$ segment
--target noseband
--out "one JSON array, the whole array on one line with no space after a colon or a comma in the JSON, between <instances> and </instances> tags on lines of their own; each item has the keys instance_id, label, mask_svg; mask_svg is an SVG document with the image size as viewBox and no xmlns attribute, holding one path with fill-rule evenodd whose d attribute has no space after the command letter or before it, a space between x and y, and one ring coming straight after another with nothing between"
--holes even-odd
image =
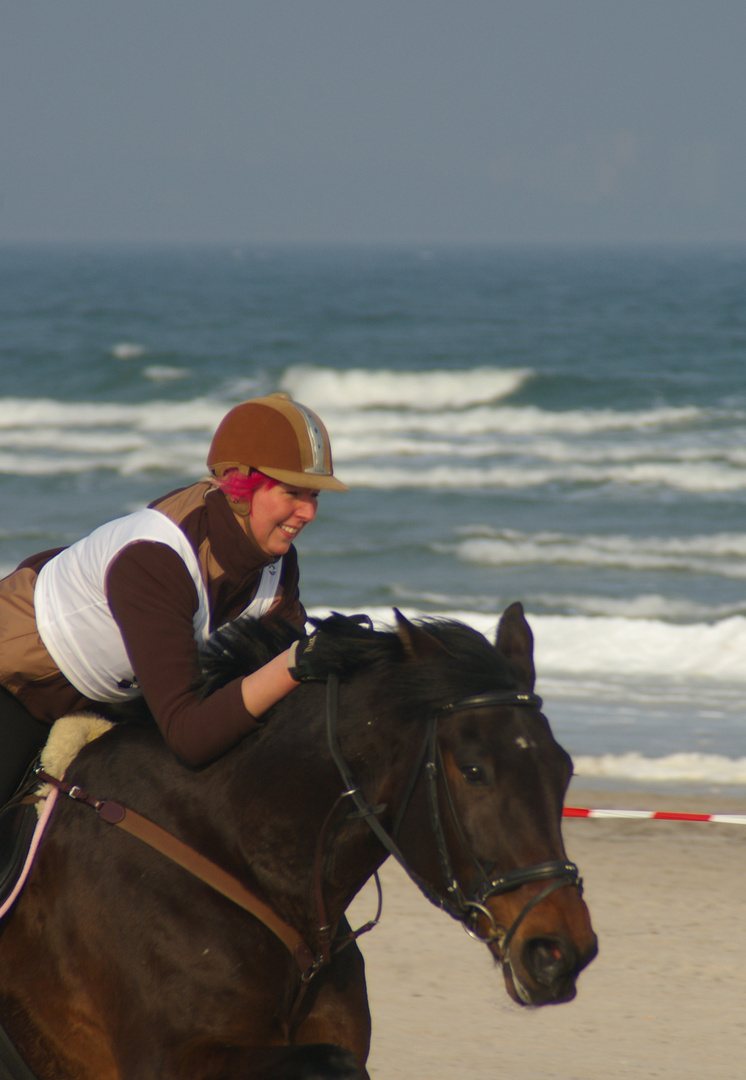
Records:
<instances>
[{"instance_id":1,"label":"noseband","mask_svg":"<svg viewBox=\"0 0 746 1080\"><path fill-rule=\"evenodd\" d=\"M483 866L471 850L458 820L447 780L437 737L439 718L459 711L499 706L541 708L541 699L534 694L509 690L465 698L440 708L428 722L427 730L395 822L392 836L383 828L378 819L385 806L372 807L356 785L341 749L336 730L338 707L338 678L333 674L328 677L326 721L329 748L345 787L344 795L350 797L356 806L358 816L365 819L374 834L428 899L461 923L470 935L489 944L496 941L501 949L503 963L507 960L510 946L517 929L531 910L559 888L572 885L582 891L582 883L577 866L570 861L552 860L492 876L488 867ZM447 885L444 896L412 870L395 839L424 764L431 824L437 847L441 873ZM477 876L466 892L455 877L442 823L438 790L438 773L440 769L449 809L461 843L476 867ZM523 908L508 930L500 927L486 904L489 898L517 890L524 885L541 881L548 882ZM488 920L489 929L486 935L479 934L477 927L480 914Z\"/></svg>"}]
</instances>

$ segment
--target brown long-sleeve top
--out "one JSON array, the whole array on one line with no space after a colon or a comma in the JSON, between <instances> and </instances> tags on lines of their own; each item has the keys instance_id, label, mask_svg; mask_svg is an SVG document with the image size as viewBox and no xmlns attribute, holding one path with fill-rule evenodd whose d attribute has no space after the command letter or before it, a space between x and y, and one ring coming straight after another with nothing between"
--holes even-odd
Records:
<instances>
[{"instance_id":1,"label":"brown long-sleeve top","mask_svg":"<svg viewBox=\"0 0 746 1080\"><path fill-rule=\"evenodd\" d=\"M192 764L202 764L220 755L258 724L244 706L239 678L202 701L194 689L199 677L198 645L194 638L193 617L197 607L197 593L190 574L177 552L163 543L138 540L122 550L110 564L106 584L108 604L120 630L141 691L168 745L180 758ZM151 504L177 522L194 547L208 589L212 630L237 615L254 599L263 567L272 560L242 528L224 495L205 481L173 493ZM33 613L33 585L40 568L57 552L46 552L25 561L16 571L0 582L0 681L38 718L50 722L71 711L92 706L60 672L39 638ZM306 615L299 598L299 580L296 551L293 547L284 558L280 586L270 615L286 619L302 628Z\"/></svg>"}]
</instances>

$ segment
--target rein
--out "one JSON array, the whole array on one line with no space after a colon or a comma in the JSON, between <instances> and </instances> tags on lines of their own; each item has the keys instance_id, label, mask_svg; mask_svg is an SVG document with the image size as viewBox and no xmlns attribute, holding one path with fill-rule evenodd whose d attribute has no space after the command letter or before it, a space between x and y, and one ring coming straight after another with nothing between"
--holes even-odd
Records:
<instances>
[{"instance_id":1,"label":"rein","mask_svg":"<svg viewBox=\"0 0 746 1080\"><path fill-rule=\"evenodd\" d=\"M438 721L444 716L458 711L497 706L541 707L542 699L533 693L505 691L469 697L441 707L429 721L424 739L397 815L392 837L377 820L385 807L372 807L357 786L342 752L336 730L338 707L338 678L332 673L327 680L327 736L330 750L345 787L343 794L353 800L359 816L363 818L389 854L393 856L428 900L460 922L470 935L488 944L498 940L505 963L514 934L529 912L556 890L569 885L582 889L578 868L574 863L563 860L551 860L491 877L469 847L458 819L443 765L437 737ZM446 896L442 895L411 869L395 840L424 763L431 824L437 847L441 873L446 884ZM459 839L477 869L478 883L465 893L455 877L442 823L438 786L439 765L446 792L448 805ZM505 894L537 881L548 882L523 908L507 931L499 926L485 902L492 896ZM480 914L488 919L491 928L485 937L477 932L476 925Z\"/></svg>"}]
</instances>

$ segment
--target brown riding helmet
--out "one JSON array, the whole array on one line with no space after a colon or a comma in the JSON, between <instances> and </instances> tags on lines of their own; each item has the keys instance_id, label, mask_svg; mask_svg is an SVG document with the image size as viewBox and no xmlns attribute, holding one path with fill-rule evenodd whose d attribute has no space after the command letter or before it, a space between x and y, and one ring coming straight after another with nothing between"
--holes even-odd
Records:
<instances>
[{"instance_id":1,"label":"brown riding helmet","mask_svg":"<svg viewBox=\"0 0 746 1080\"><path fill-rule=\"evenodd\" d=\"M255 469L280 482L304 488L318 490L347 491L348 487L334 477L329 436L320 418L308 408L292 400L286 393L276 393L268 396L243 402L229 411L216 430L207 458L207 465L214 476L221 478L229 469L236 468L245 473Z\"/></svg>"}]
</instances>

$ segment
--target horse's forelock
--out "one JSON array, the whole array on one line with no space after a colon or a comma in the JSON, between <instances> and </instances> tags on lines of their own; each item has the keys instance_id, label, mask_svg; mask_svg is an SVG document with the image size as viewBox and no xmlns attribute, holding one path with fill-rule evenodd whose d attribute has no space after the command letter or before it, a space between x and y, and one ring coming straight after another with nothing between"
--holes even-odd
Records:
<instances>
[{"instance_id":1,"label":"horse's forelock","mask_svg":"<svg viewBox=\"0 0 746 1080\"><path fill-rule=\"evenodd\" d=\"M432 702L441 702L445 699L454 699L493 690L514 689L518 684L515 671L510 663L482 634L465 624L455 620L422 617L414 622L438 641L445 651L445 655L434 665L408 665L404 675L418 686L419 692Z\"/></svg>"},{"instance_id":2,"label":"horse's forelock","mask_svg":"<svg viewBox=\"0 0 746 1080\"><path fill-rule=\"evenodd\" d=\"M323 641L324 658L331 668L341 672L368 667L387 666L388 686L426 708L449 699L492 690L517 688L518 682L513 666L482 634L465 624L454 620L423 617L415 620L415 624L433 637L445 650L434 663L406 662L406 654L396 629L374 630L358 621L336 615L316 623Z\"/></svg>"}]
</instances>

